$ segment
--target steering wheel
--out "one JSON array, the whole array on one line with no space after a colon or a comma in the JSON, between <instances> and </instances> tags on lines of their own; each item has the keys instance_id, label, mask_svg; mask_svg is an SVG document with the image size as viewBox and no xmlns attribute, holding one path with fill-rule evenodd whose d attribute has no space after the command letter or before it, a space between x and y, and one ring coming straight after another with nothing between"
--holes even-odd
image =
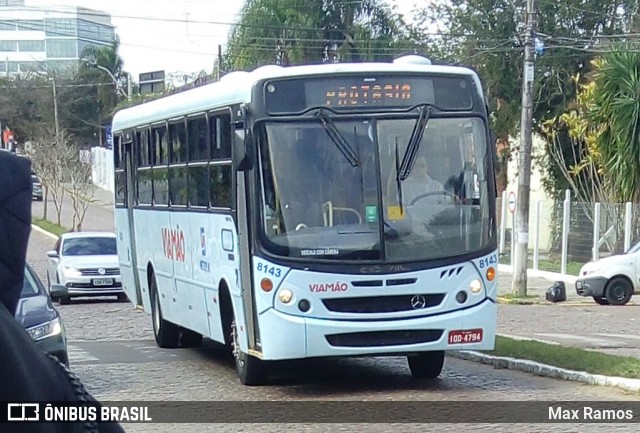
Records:
<instances>
[{"instance_id":1,"label":"steering wheel","mask_svg":"<svg viewBox=\"0 0 640 433\"><path fill-rule=\"evenodd\" d=\"M295 231L297 231L308 228L304 223L300 223L296 226Z\"/></svg>"},{"instance_id":2,"label":"steering wheel","mask_svg":"<svg viewBox=\"0 0 640 433\"><path fill-rule=\"evenodd\" d=\"M430 192L421 194L416 197L411 201L410 205L413 205L420 200L421 200L427 197L440 195L447 196L451 197L454 201L454 203L458 203L459 202L459 198L455 195L445 191L437 191L433 192Z\"/></svg>"}]
</instances>

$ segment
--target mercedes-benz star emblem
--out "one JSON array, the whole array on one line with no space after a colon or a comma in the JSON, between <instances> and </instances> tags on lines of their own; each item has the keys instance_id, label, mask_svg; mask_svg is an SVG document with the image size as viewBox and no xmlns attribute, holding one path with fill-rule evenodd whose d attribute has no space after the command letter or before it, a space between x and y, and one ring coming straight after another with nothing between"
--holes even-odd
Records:
<instances>
[{"instance_id":1,"label":"mercedes-benz star emblem","mask_svg":"<svg viewBox=\"0 0 640 433\"><path fill-rule=\"evenodd\" d=\"M413 309L422 309L426 307L426 300L424 296L420 295L416 295L412 297L411 301L411 305Z\"/></svg>"},{"instance_id":2,"label":"mercedes-benz star emblem","mask_svg":"<svg viewBox=\"0 0 640 433\"><path fill-rule=\"evenodd\" d=\"M100 268L99 267L98 272L100 275L105 275L106 272L104 268Z\"/></svg>"}]
</instances>

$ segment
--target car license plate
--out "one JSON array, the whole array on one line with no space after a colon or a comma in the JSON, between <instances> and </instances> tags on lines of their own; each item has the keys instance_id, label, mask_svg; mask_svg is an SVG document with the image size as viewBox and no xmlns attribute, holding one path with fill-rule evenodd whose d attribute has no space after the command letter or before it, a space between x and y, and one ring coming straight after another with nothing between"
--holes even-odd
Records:
<instances>
[{"instance_id":1,"label":"car license plate","mask_svg":"<svg viewBox=\"0 0 640 433\"><path fill-rule=\"evenodd\" d=\"M93 281L93 285L98 286L108 286L113 284L113 279L94 279Z\"/></svg>"},{"instance_id":2,"label":"car license plate","mask_svg":"<svg viewBox=\"0 0 640 433\"><path fill-rule=\"evenodd\" d=\"M448 344L459 344L478 343L482 341L483 337L483 329L479 328L480 329L462 330L455 330L449 331L448 338Z\"/></svg>"}]
</instances>

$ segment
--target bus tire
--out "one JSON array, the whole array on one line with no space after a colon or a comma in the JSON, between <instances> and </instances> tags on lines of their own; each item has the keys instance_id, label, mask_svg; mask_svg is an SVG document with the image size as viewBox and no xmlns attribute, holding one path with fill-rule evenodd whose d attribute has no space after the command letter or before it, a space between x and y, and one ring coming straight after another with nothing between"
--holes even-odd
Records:
<instances>
[{"instance_id":1,"label":"bus tire","mask_svg":"<svg viewBox=\"0 0 640 433\"><path fill-rule=\"evenodd\" d=\"M238 338L235 317L231 325L231 335L230 339L232 343L232 351L235 361L238 376L242 384L248 386L257 386L265 384L268 379L268 367L266 362L259 359L242 351L238 342Z\"/></svg>"},{"instance_id":2,"label":"bus tire","mask_svg":"<svg viewBox=\"0 0 640 433\"><path fill-rule=\"evenodd\" d=\"M441 373L444 365L445 351L431 351L407 356L409 367L414 378L421 379L436 379Z\"/></svg>"},{"instance_id":3,"label":"bus tire","mask_svg":"<svg viewBox=\"0 0 640 433\"><path fill-rule=\"evenodd\" d=\"M178 326L165 320L162 315L159 298L156 280L154 275L152 275L150 286L152 306L152 318L154 334L157 345L162 348L176 348L179 344L180 335Z\"/></svg>"},{"instance_id":4,"label":"bus tire","mask_svg":"<svg viewBox=\"0 0 640 433\"><path fill-rule=\"evenodd\" d=\"M180 343L182 347L188 348L199 347L202 345L203 338L202 334L197 333L197 332L182 328L180 338Z\"/></svg>"}]
</instances>

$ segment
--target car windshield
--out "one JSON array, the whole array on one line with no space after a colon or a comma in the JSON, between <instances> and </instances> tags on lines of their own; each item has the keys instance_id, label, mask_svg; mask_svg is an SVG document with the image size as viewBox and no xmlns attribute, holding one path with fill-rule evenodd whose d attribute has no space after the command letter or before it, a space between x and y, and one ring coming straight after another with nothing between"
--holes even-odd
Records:
<instances>
[{"instance_id":1,"label":"car windshield","mask_svg":"<svg viewBox=\"0 0 640 433\"><path fill-rule=\"evenodd\" d=\"M637 252L640 251L640 242L638 242L627 251L627 254L632 254Z\"/></svg>"},{"instance_id":2,"label":"car windshield","mask_svg":"<svg viewBox=\"0 0 640 433\"><path fill-rule=\"evenodd\" d=\"M81 238L74 238L65 240L62 247L62 255L67 256L107 255L117 255L116 239L109 237L83 237Z\"/></svg>"},{"instance_id":3,"label":"car windshield","mask_svg":"<svg viewBox=\"0 0 640 433\"><path fill-rule=\"evenodd\" d=\"M340 260L357 259L393 261L426 260L458 255L478 250L488 245L492 236L486 166L487 148L483 121L475 118L430 118L405 179L399 177L398 172L416 123L416 117L356 120L336 116L331 119L344 145L338 145L323 123L316 120L285 123L268 122L258 134L262 177L263 237L265 246L274 253L285 256Z\"/></svg>"},{"instance_id":4,"label":"car windshield","mask_svg":"<svg viewBox=\"0 0 640 433\"><path fill-rule=\"evenodd\" d=\"M25 268L25 272L23 282L23 286L21 294L21 297L27 297L36 295L39 293L39 289L34 277L29 270Z\"/></svg>"}]
</instances>

